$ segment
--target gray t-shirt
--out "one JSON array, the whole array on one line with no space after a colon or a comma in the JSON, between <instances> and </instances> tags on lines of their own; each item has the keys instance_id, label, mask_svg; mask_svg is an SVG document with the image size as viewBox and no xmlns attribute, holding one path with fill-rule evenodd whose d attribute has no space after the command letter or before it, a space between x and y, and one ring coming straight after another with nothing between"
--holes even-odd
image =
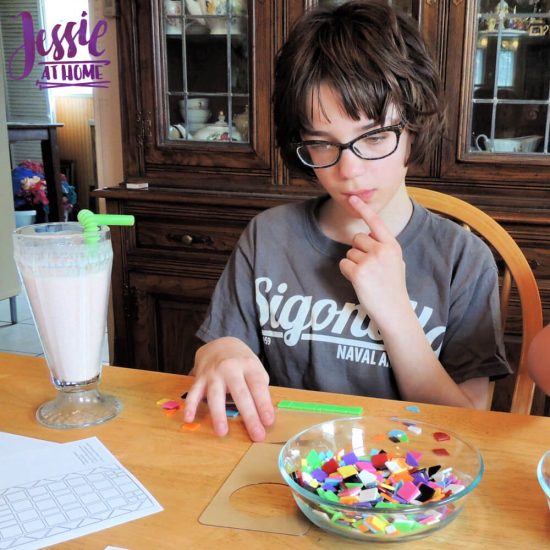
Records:
<instances>
[{"instance_id":1,"label":"gray t-shirt","mask_svg":"<svg viewBox=\"0 0 550 550\"><path fill-rule=\"evenodd\" d=\"M387 352L377 328L359 304L351 283L341 274L338 264L350 247L330 239L321 232L317 218L319 207L327 197L268 209L253 219L242 235L215 289L207 316L196 335L206 342L224 336L233 336L241 339L261 358L273 385L394 399L400 397ZM477 236L415 203L411 220L397 237L406 263L406 282L411 303L430 343L442 364L457 384L478 376L496 378L510 373L505 356L500 324L497 269L490 249Z\"/></svg>"}]
</instances>

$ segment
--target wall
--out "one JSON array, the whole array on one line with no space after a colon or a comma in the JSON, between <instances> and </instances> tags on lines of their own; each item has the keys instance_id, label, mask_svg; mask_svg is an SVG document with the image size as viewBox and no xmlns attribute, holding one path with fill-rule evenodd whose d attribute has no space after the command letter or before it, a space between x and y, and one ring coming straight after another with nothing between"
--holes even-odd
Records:
<instances>
[{"instance_id":1,"label":"wall","mask_svg":"<svg viewBox=\"0 0 550 550\"><path fill-rule=\"evenodd\" d=\"M92 130L90 124L94 120L93 99L91 95L76 95L72 96L55 96L55 105L56 121L66 125L57 131L58 135L59 151L61 160L71 160L75 162L75 174L74 181L70 181L76 188L80 208L89 208L89 194L90 186L95 187L97 182L94 173L92 138Z\"/></svg>"}]
</instances>

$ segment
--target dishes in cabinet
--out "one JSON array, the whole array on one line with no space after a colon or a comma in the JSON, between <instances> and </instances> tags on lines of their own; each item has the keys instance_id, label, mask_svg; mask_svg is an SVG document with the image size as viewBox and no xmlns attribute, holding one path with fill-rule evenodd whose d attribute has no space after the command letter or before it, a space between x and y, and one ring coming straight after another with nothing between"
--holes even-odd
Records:
<instances>
[{"instance_id":1,"label":"dishes in cabinet","mask_svg":"<svg viewBox=\"0 0 550 550\"><path fill-rule=\"evenodd\" d=\"M187 101L188 108L193 109L208 109L209 105L209 99L204 97L197 97L195 98L188 98ZM180 107L184 106L183 105L185 100L180 100Z\"/></svg>"},{"instance_id":2,"label":"dishes in cabinet","mask_svg":"<svg viewBox=\"0 0 550 550\"><path fill-rule=\"evenodd\" d=\"M504 28L500 30L481 30L477 33L481 36L496 36L500 33L501 36L505 37L520 36L529 34L527 30L509 29Z\"/></svg>"},{"instance_id":3,"label":"dishes in cabinet","mask_svg":"<svg viewBox=\"0 0 550 550\"><path fill-rule=\"evenodd\" d=\"M185 100L179 100L179 106L180 114L182 118L187 124L191 132L194 132L203 127L209 119L211 115L210 111L207 109L208 101L206 98L195 98L187 100L187 108L186 110Z\"/></svg>"},{"instance_id":4,"label":"dishes in cabinet","mask_svg":"<svg viewBox=\"0 0 550 550\"><path fill-rule=\"evenodd\" d=\"M533 135L510 138L495 138L491 140L486 134L479 134L476 139L476 143L478 150L483 151L501 153L499 152L518 153L531 153L536 151L543 138L541 135Z\"/></svg>"},{"instance_id":5,"label":"dishes in cabinet","mask_svg":"<svg viewBox=\"0 0 550 550\"><path fill-rule=\"evenodd\" d=\"M210 117L210 111L205 109L200 109L188 108L186 113L184 109L180 109L180 113L185 122L192 123L196 123L203 124L207 122Z\"/></svg>"},{"instance_id":6,"label":"dishes in cabinet","mask_svg":"<svg viewBox=\"0 0 550 550\"><path fill-rule=\"evenodd\" d=\"M180 16L182 15L182 5L181 0L164 0L165 22L165 33L168 35L181 35L182 29L182 20Z\"/></svg>"},{"instance_id":7,"label":"dishes in cabinet","mask_svg":"<svg viewBox=\"0 0 550 550\"><path fill-rule=\"evenodd\" d=\"M181 124L175 124L170 126L169 133L169 139L192 139L192 136L187 131L185 127Z\"/></svg>"},{"instance_id":8,"label":"dishes in cabinet","mask_svg":"<svg viewBox=\"0 0 550 550\"><path fill-rule=\"evenodd\" d=\"M194 139L204 141L242 141L242 137L238 130L233 125L230 132L229 127L225 119L225 115L223 111L220 111L217 122L213 124L204 127L194 133Z\"/></svg>"},{"instance_id":9,"label":"dishes in cabinet","mask_svg":"<svg viewBox=\"0 0 550 550\"><path fill-rule=\"evenodd\" d=\"M201 24L207 26L210 30L210 34L218 35L223 34L228 34L228 29L231 34L241 34L240 22L239 18L234 16L244 15L246 12L246 0L232 0L228 3L227 0L184 0L189 13L195 16L205 15L209 17L202 19L196 19ZM230 16L230 21L227 20Z\"/></svg>"},{"instance_id":10,"label":"dishes in cabinet","mask_svg":"<svg viewBox=\"0 0 550 550\"><path fill-rule=\"evenodd\" d=\"M244 140L248 140L249 128L249 109L248 104L245 107L244 111L234 116L234 122L237 129L241 135Z\"/></svg>"}]
</instances>

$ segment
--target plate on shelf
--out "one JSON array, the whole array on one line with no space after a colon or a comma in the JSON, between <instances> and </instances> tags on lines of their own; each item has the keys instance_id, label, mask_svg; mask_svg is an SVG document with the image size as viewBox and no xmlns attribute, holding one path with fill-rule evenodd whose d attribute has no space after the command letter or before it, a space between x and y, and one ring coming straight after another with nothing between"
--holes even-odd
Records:
<instances>
[{"instance_id":1,"label":"plate on shelf","mask_svg":"<svg viewBox=\"0 0 550 550\"><path fill-rule=\"evenodd\" d=\"M528 31L527 30L509 29L504 29L500 31L501 36L506 37L514 36L527 35ZM487 30L478 31L478 36L496 36L500 33L498 30L493 30L491 31Z\"/></svg>"}]
</instances>

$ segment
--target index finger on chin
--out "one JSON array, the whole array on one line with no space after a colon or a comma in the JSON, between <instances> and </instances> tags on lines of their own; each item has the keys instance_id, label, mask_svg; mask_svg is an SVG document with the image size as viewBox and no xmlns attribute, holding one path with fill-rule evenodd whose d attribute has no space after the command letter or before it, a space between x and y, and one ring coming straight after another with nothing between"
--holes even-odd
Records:
<instances>
[{"instance_id":1,"label":"index finger on chin","mask_svg":"<svg viewBox=\"0 0 550 550\"><path fill-rule=\"evenodd\" d=\"M370 235L376 240L381 241L390 240L394 238L392 234L391 234L382 220L370 205L362 201L358 196L351 195L348 200L353 209L358 213L368 226L370 231Z\"/></svg>"}]
</instances>

